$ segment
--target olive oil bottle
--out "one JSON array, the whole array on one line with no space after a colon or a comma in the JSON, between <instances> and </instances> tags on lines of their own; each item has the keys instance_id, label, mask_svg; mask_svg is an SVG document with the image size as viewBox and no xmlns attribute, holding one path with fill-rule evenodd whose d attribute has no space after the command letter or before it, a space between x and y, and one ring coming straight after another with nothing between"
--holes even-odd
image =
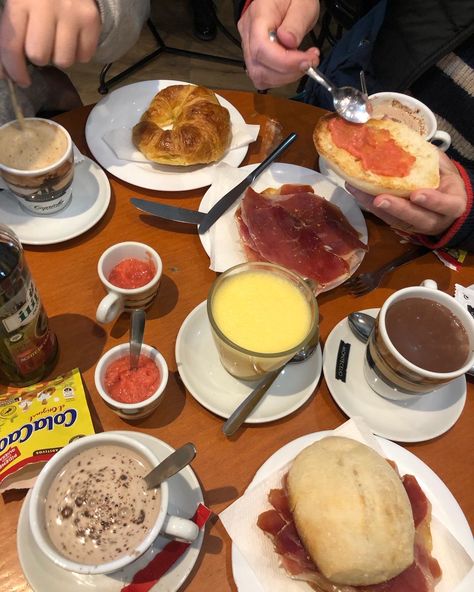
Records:
<instances>
[{"instance_id":1,"label":"olive oil bottle","mask_svg":"<svg viewBox=\"0 0 474 592\"><path fill-rule=\"evenodd\" d=\"M21 243L13 231L5 225L0 224L0 384L16 386L26 386L42 380L53 367L57 359L58 347L56 336L50 329L48 319L43 307L36 287L25 260Z\"/></svg>"}]
</instances>

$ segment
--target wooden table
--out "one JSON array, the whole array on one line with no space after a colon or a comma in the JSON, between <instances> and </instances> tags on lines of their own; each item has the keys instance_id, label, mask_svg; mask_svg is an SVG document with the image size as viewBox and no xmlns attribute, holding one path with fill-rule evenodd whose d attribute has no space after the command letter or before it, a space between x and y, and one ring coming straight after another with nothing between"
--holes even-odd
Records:
<instances>
[{"instance_id":1,"label":"wooden table","mask_svg":"<svg viewBox=\"0 0 474 592\"><path fill-rule=\"evenodd\" d=\"M276 422L245 427L232 439L225 438L221 431L223 420L203 408L184 388L178 377L174 353L177 332L188 313L205 298L216 274L209 270L209 262L194 228L142 216L128 201L131 195L157 199L169 204L196 209L205 189L176 193L163 193L140 189L111 177L112 199L107 213L94 228L77 238L59 245L26 248L27 259L60 343L60 357L53 376L78 366L91 399L91 406L98 415L104 430L136 430L156 436L175 447L191 439L199 450L193 466L201 482L207 504L217 513L242 494L260 465L280 447L304 434L337 427L347 419L332 399L323 377L312 399L294 414ZM109 245L125 240L138 240L153 246L161 254L164 269L161 290L148 315L144 341L159 348L169 365L170 377L164 402L151 417L135 425L125 423L104 405L94 386L94 368L101 353L128 339L128 318L124 316L112 325L102 327L95 322L95 310L104 293L96 272L98 257ZM472 470L474 391L472 379L468 379L468 395L465 408L455 427L437 439L405 446L434 470L458 500L470 523L474 525L474 474ZM473 257L468 257L459 273L448 270L431 253L400 269L384 280L382 287L356 300L340 287L319 297L322 345L333 327L351 311L380 306L393 291L419 282L428 277L435 279L442 290L453 293L455 282L466 286L474 282ZM235 105L249 123L263 123L265 116L281 121L284 134L297 131L299 138L284 156L283 161L317 169L317 158L312 140L312 129L323 111L310 106L265 95L222 90L222 95ZM208 528L201 554L186 587L190 591L215 590L221 592L236 589L232 577L230 540L219 521L215 520ZM18 561L15 541L17 520L25 492L8 492L3 496L2 529L0 540L0 592L29 590ZM406 249L397 236L375 218L368 217L370 250L360 267L362 271L374 269ZM90 108L84 107L59 117L81 150L88 155L84 132L85 124ZM260 142L251 146L243 165L260 161L262 157Z\"/></svg>"}]
</instances>

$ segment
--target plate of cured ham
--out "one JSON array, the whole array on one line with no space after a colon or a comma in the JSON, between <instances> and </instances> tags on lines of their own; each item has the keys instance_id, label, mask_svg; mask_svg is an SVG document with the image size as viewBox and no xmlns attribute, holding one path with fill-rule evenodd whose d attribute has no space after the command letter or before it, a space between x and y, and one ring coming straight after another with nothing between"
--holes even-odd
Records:
<instances>
[{"instance_id":1,"label":"plate of cured ham","mask_svg":"<svg viewBox=\"0 0 474 592\"><path fill-rule=\"evenodd\" d=\"M211 269L222 272L230 267L249 260L268 261L282 265L315 282L317 293L325 292L343 283L359 266L367 250L367 228L362 212L350 194L319 173L300 166L283 163L274 163L260 175L254 183L208 232L200 236L204 248L211 260ZM258 165L249 165L236 170L221 168L220 173L201 201L200 211L207 212L221 197Z\"/></svg>"},{"instance_id":2,"label":"plate of cured ham","mask_svg":"<svg viewBox=\"0 0 474 592\"><path fill-rule=\"evenodd\" d=\"M430 570L418 569L418 563L412 564L397 588L395 578L383 584L366 587L337 586L319 581L320 585L310 586L308 582L290 578L280 565L280 561L271 541L257 526L259 515L271 508L272 496L284 480L289 464L298 453L314 442L331 435L343 435L342 431L350 422L335 431L323 431L303 436L289 443L273 454L258 470L243 497L235 502L235 507L225 516L230 508L224 511L221 518L233 541L232 552L232 563L233 575L239 592L281 592L307 592L409 592L466 592L473 589L474 577L472 562L474 555L474 544L468 523L458 503L441 479L424 463L414 455L391 441L375 437L375 449L395 464L406 487L414 513L415 524L422 524L422 514L431 511L431 531L433 547L429 552L437 561L441 569L441 575L435 563L430 561ZM235 525L235 519L246 515L245 524ZM268 553L274 553L268 561L261 556ZM287 541L295 552L294 546L295 540ZM411 488L413 496L407 488L415 483L416 487ZM245 505L238 506L243 501ZM435 571L434 577L431 568Z\"/></svg>"}]
</instances>

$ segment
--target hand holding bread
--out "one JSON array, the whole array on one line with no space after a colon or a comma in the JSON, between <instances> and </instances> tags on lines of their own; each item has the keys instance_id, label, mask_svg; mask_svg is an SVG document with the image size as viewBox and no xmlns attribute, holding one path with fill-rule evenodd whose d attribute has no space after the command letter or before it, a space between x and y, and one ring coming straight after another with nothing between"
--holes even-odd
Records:
<instances>
[{"instance_id":1,"label":"hand holding bread","mask_svg":"<svg viewBox=\"0 0 474 592\"><path fill-rule=\"evenodd\" d=\"M462 178L454 163L441 151L439 155L440 167L440 183L438 189L419 188L410 193L408 199L389 194L382 194L374 197L349 185L346 189L353 195L361 207L377 216L391 226L406 232L435 236L443 233L465 212L467 204L467 192Z\"/></svg>"}]
</instances>

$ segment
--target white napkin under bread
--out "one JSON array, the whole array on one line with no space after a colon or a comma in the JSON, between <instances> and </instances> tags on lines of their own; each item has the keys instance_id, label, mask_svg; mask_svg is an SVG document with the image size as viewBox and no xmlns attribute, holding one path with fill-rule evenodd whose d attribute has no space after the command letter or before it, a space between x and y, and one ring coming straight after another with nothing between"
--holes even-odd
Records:
<instances>
[{"instance_id":1,"label":"white napkin under bread","mask_svg":"<svg viewBox=\"0 0 474 592\"><path fill-rule=\"evenodd\" d=\"M116 157L122 160L157 165L145 157L132 143L132 128L121 127L107 131L102 137L107 146L112 150ZM255 141L259 135L260 126L243 123L237 123L231 122L232 130L232 138L230 146L227 152L246 146ZM203 167L209 165L199 165ZM166 169L170 169L169 165Z\"/></svg>"}]
</instances>

